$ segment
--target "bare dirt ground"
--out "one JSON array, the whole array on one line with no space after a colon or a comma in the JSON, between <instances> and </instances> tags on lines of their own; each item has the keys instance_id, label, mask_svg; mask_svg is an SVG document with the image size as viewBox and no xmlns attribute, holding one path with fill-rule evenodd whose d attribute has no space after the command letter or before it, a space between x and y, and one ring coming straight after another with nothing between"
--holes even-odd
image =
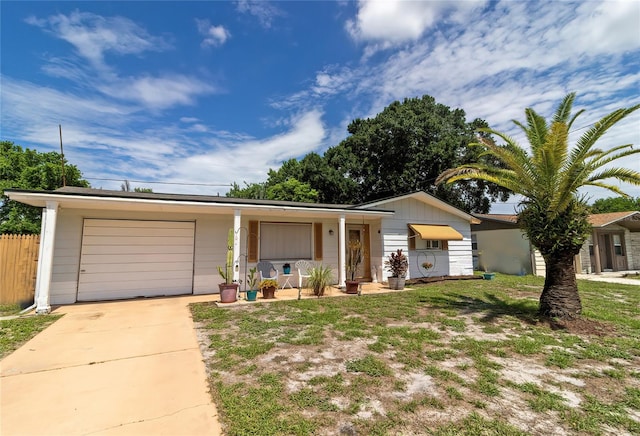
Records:
<instances>
[{"instance_id":1,"label":"bare dirt ground","mask_svg":"<svg viewBox=\"0 0 640 436\"><path fill-rule=\"evenodd\" d=\"M331 435L371 433L413 435L431 434L449 424L453 425L451 434L459 434L465 430L455 426L478 415L489 423L498 421L500 425L488 428L486 434L570 435L581 434L630 435L640 426L640 413L635 406L626 406L625 413L634 424L609 425L607 418L589 426L588 420L610 412L591 410L605 405L621 403L621 391L640 389L640 359L637 355L617 357L615 351L604 357L584 352L593 346L595 351L619 335L612 324L585 319L531 322L511 316L502 316L486 321L488 314L483 312L444 314L426 304L408 318L376 316L362 312L351 314L323 327L321 341L311 344L295 343L304 338L307 326L300 326L285 340L273 339L273 346L269 350L229 368L221 368L216 359L216 347L211 345L212 326L203 321L196 324L203 355L213 378L224 381L225 385L253 386L260 374L276 373L283 382L283 403L299 392L327 402L320 408L313 401L298 411L302 416L317 424L315 434ZM377 376L348 369L349 363L362 360L373 355L377 363L391 371ZM258 305L229 309L240 317L273 321L273 313ZM242 347L243 330L231 321L220 334L223 339ZM368 330L360 335L343 325L367 325ZM394 333L382 342L377 327L391 329ZM258 339L270 340L268 336L254 335ZM288 306L279 308L284 313L292 309ZM290 327L273 327L282 331ZM252 371L243 371L250 364Z\"/></svg>"}]
</instances>

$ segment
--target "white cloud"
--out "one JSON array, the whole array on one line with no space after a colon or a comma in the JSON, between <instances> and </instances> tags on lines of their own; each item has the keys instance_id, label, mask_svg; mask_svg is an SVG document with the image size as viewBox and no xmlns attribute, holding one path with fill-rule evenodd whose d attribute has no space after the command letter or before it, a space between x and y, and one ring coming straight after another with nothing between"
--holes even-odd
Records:
<instances>
[{"instance_id":1,"label":"white cloud","mask_svg":"<svg viewBox=\"0 0 640 436\"><path fill-rule=\"evenodd\" d=\"M228 142L214 151L190 156L174 162L171 166L174 172L173 178L177 180L183 180L187 179L199 182L214 183L226 183L247 181L249 183L263 181L269 168L278 169L283 161L302 156L321 147L326 134L322 119L322 112L314 109L291 119L289 130L271 137L260 139L252 139Z\"/></svg>"},{"instance_id":2,"label":"white cloud","mask_svg":"<svg viewBox=\"0 0 640 436\"><path fill-rule=\"evenodd\" d=\"M241 13L246 13L252 15L257 18L263 28L270 29L273 23L273 22L278 16L282 16L284 15L283 11L276 7L271 2L264 0L238 0L236 3L236 9Z\"/></svg>"},{"instance_id":3,"label":"white cloud","mask_svg":"<svg viewBox=\"0 0 640 436\"><path fill-rule=\"evenodd\" d=\"M209 20L204 20L196 19L196 21L199 33L204 36L204 38L201 44L202 47L217 47L222 45L231 37L231 33L222 25L216 26L210 24Z\"/></svg>"},{"instance_id":4,"label":"white cloud","mask_svg":"<svg viewBox=\"0 0 640 436\"><path fill-rule=\"evenodd\" d=\"M97 87L105 94L119 99L138 102L153 110L163 109L178 105L191 105L195 103L196 97L217 91L215 87L197 78L175 74L158 77L147 76L124 79L119 79L110 83L98 84Z\"/></svg>"},{"instance_id":5,"label":"white cloud","mask_svg":"<svg viewBox=\"0 0 640 436\"><path fill-rule=\"evenodd\" d=\"M477 8L483 6L485 2L471 1L458 1L454 2L434 1L377 0L359 0L356 18L346 22L345 26L349 34L356 40L380 43L377 48L386 48L399 43L416 40L420 37L429 29L436 26L439 21L443 19L445 12L450 13L450 19L459 22L466 21L469 14Z\"/></svg>"},{"instance_id":6,"label":"white cloud","mask_svg":"<svg viewBox=\"0 0 640 436\"><path fill-rule=\"evenodd\" d=\"M130 54L138 54L148 51L161 51L170 47L168 43L161 38L149 35L147 31L125 17L104 17L91 13L75 11L68 15L59 14L43 19L39 19L33 16L29 17L24 21L30 24L43 28L57 37L68 42L74 46L78 54L89 61L95 67L104 68L104 56L107 52L121 55Z\"/></svg>"}]
</instances>

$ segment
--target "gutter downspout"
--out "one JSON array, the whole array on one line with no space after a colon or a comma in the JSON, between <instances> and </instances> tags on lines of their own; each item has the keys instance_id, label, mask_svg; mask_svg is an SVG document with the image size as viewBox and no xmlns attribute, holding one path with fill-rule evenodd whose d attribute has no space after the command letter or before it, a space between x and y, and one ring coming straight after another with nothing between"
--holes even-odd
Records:
<instances>
[{"instance_id":1,"label":"gutter downspout","mask_svg":"<svg viewBox=\"0 0 640 436\"><path fill-rule=\"evenodd\" d=\"M339 263L339 281L338 286L342 288L346 286L345 279L346 281L346 264L345 260L346 250L346 218L344 214L341 214L339 220Z\"/></svg>"},{"instance_id":2,"label":"gutter downspout","mask_svg":"<svg viewBox=\"0 0 640 436\"><path fill-rule=\"evenodd\" d=\"M42 209L41 225L39 246L38 255L38 263L37 270L35 287L34 291L34 300L32 304L28 307L19 312L19 315L25 314L34 309L37 305L38 290L40 286L41 272L41 260L43 255L43 251L42 236L45 232L45 228L46 208Z\"/></svg>"}]
</instances>

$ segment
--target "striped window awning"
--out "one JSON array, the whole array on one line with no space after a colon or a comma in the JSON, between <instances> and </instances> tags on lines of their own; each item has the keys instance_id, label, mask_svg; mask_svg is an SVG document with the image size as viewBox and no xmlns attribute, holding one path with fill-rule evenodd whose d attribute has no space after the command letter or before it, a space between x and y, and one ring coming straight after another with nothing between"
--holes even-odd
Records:
<instances>
[{"instance_id":1,"label":"striped window awning","mask_svg":"<svg viewBox=\"0 0 640 436\"><path fill-rule=\"evenodd\" d=\"M424 240L463 240L463 235L448 225L437 225L415 224L409 224L410 228Z\"/></svg>"}]
</instances>

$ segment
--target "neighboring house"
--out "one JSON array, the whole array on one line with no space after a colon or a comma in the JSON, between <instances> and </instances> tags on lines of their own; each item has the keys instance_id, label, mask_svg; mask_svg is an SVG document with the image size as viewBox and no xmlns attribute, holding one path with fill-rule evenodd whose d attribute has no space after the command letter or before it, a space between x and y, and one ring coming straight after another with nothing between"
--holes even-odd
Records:
<instances>
[{"instance_id":1,"label":"neighboring house","mask_svg":"<svg viewBox=\"0 0 640 436\"><path fill-rule=\"evenodd\" d=\"M388 254L402 248L410 260L409 278L424 275L472 275L471 234L470 224L477 221L474 217L422 191L361 205L337 205L242 199L212 196L127 192L68 187L53 191L5 190L11 200L43 208L43 214L36 294L37 312L47 312L52 304L69 304L77 302L166 295L217 293L220 280L216 267L225 263L229 228L234 229L234 280L244 280L246 270L262 260L270 260L280 271L283 263L305 259L331 266L338 284L343 287L346 277L344 258L348 240L359 239L366 251L359 276L363 280L386 280L388 273L383 267ZM420 268L424 258L435 265L428 272Z\"/></svg>"},{"instance_id":2,"label":"neighboring house","mask_svg":"<svg viewBox=\"0 0 640 436\"><path fill-rule=\"evenodd\" d=\"M483 222L472 225L472 233L474 266L479 269L510 274L528 274L545 275L545 266L543 258L538 251L533 249L527 238L519 228L516 215L482 214L473 215ZM597 273L609 271L640 270L640 211L629 211L589 215L589 221L592 225L593 231L577 256L575 264L577 273Z\"/></svg>"}]
</instances>

